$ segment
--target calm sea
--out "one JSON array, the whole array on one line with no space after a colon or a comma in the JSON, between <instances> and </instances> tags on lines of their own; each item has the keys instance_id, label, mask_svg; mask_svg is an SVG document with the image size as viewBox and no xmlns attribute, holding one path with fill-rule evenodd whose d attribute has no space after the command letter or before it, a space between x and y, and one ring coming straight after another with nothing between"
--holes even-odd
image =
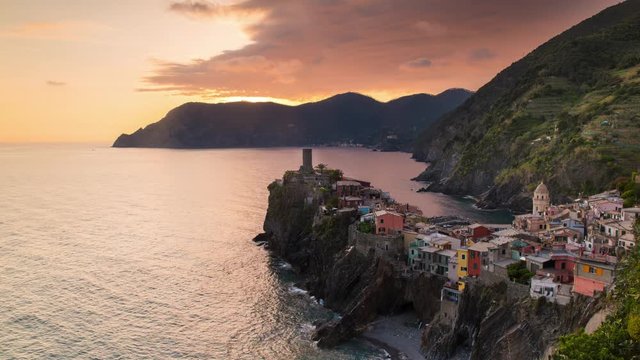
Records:
<instances>
[{"instance_id":1,"label":"calm sea","mask_svg":"<svg viewBox=\"0 0 640 360\"><path fill-rule=\"evenodd\" d=\"M295 285L296 279L287 266L250 241L261 229L267 205L267 185L286 170L298 168L301 160L300 149L169 150L155 149L114 149L103 146L75 145L0 145L0 358L155 358L260 359L354 359L385 358L383 353L364 342L353 341L332 351L318 350L310 340L313 321L334 316ZM372 152L367 150L323 148L314 150L314 160L344 170L347 175L371 180L374 186L385 188L398 200L418 204L427 215L458 213L494 222L504 218L504 214L476 212L468 202L434 194L413 192L421 186L409 180L426 166L409 159L409 154Z\"/></svg>"}]
</instances>

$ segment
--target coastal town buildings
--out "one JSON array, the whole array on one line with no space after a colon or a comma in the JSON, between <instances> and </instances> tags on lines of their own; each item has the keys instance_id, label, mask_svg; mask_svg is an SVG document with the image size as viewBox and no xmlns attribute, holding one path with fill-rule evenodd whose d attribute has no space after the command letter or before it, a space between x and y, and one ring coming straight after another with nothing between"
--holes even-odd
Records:
<instances>
[{"instance_id":1,"label":"coastal town buildings","mask_svg":"<svg viewBox=\"0 0 640 360\"><path fill-rule=\"evenodd\" d=\"M551 204L551 191L545 183L540 182L533 193L531 213L516 216L511 224L493 224L475 223L456 216L425 218L416 206L396 203L387 192L372 187L369 182L344 177L331 183L325 173L314 170L310 163L311 153L303 152L303 164L298 172L291 173L283 181L304 182L308 187L330 189L332 194L325 196L324 200L334 198L338 209L332 209L321 199L311 196L307 204L319 202L321 216L344 214L358 220L349 227L349 245L368 256L384 257L400 270L399 276L412 276L418 274L440 277L446 282L440 296L453 313L462 293L470 282L489 282L506 281L512 289L526 287L528 296L535 299L543 297L548 301L562 305L568 304L573 296L595 296L606 291L614 283L618 259L636 246L634 224L640 216L640 207L624 208L619 191L609 191L576 200L566 204Z\"/></svg>"}]
</instances>

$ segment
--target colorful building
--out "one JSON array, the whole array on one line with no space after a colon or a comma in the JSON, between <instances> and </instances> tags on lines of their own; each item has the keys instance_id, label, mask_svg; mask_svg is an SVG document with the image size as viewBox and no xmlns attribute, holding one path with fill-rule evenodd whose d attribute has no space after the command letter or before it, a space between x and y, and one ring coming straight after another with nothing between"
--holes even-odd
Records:
<instances>
[{"instance_id":1,"label":"colorful building","mask_svg":"<svg viewBox=\"0 0 640 360\"><path fill-rule=\"evenodd\" d=\"M458 278L462 278L468 276L468 260L469 252L467 247L462 247L457 250L457 272Z\"/></svg>"},{"instance_id":2,"label":"colorful building","mask_svg":"<svg viewBox=\"0 0 640 360\"><path fill-rule=\"evenodd\" d=\"M588 296L593 296L599 292L603 292L606 288L612 284L615 278L615 267L613 264L593 259L580 258L577 259L574 274L574 292Z\"/></svg>"},{"instance_id":3,"label":"colorful building","mask_svg":"<svg viewBox=\"0 0 640 360\"><path fill-rule=\"evenodd\" d=\"M376 226L375 230L377 235L392 235L399 234L402 232L404 225L404 217L400 214L384 210L375 212L375 222Z\"/></svg>"},{"instance_id":4,"label":"colorful building","mask_svg":"<svg viewBox=\"0 0 640 360\"><path fill-rule=\"evenodd\" d=\"M487 269L489 262L489 254L491 249L495 247L493 244L486 242L478 242L468 248L469 252L468 267L468 276L479 276L483 268Z\"/></svg>"},{"instance_id":5,"label":"colorful building","mask_svg":"<svg viewBox=\"0 0 640 360\"><path fill-rule=\"evenodd\" d=\"M360 196L360 191L362 190L362 186L359 182L355 181L346 180L336 181L336 190L338 197L342 198L348 196Z\"/></svg>"},{"instance_id":6,"label":"colorful building","mask_svg":"<svg viewBox=\"0 0 640 360\"><path fill-rule=\"evenodd\" d=\"M469 230L470 236L473 240L475 240L486 237L492 234L491 230L487 227L483 225L479 224L473 224L469 226Z\"/></svg>"},{"instance_id":7,"label":"colorful building","mask_svg":"<svg viewBox=\"0 0 640 360\"><path fill-rule=\"evenodd\" d=\"M411 269L416 270L420 270L422 266L421 267L422 262L421 260L420 249L427 245L424 239L420 238L416 238L416 239L409 243L407 254L408 252L408 264Z\"/></svg>"}]
</instances>

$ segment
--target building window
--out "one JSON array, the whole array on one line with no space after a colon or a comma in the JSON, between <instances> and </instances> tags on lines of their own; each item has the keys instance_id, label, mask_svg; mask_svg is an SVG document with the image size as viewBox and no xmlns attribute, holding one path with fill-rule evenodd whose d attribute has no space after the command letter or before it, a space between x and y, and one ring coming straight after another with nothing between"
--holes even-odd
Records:
<instances>
[{"instance_id":1,"label":"building window","mask_svg":"<svg viewBox=\"0 0 640 360\"><path fill-rule=\"evenodd\" d=\"M562 262L564 263L561 263L561 269L565 269L566 267L566 263Z\"/></svg>"},{"instance_id":2,"label":"building window","mask_svg":"<svg viewBox=\"0 0 640 360\"><path fill-rule=\"evenodd\" d=\"M464 254L462 254L461 257L462 260L465 260L466 259L466 255Z\"/></svg>"},{"instance_id":3,"label":"building window","mask_svg":"<svg viewBox=\"0 0 640 360\"><path fill-rule=\"evenodd\" d=\"M380 223L383 224L384 224L384 219L380 219Z\"/></svg>"},{"instance_id":4,"label":"building window","mask_svg":"<svg viewBox=\"0 0 640 360\"><path fill-rule=\"evenodd\" d=\"M473 267L476 271L478 269L478 265L479 264L475 263L474 262Z\"/></svg>"}]
</instances>

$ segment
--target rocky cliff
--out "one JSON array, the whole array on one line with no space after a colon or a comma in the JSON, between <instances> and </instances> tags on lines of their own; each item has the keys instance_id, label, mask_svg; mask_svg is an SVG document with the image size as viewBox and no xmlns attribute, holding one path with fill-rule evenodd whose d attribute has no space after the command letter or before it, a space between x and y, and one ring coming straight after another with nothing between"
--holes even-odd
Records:
<instances>
[{"instance_id":1,"label":"rocky cliff","mask_svg":"<svg viewBox=\"0 0 640 360\"><path fill-rule=\"evenodd\" d=\"M426 358L434 360L455 359L505 359L534 360L541 359L549 347L553 345L559 337L586 325L589 320L602 306L601 302L595 299L583 297L575 300L567 306L561 306L545 302L543 298L539 300L533 300L527 296L519 298L510 297L506 283L502 282L491 286L473 283L462 294L458 309L458 315L453 322L439 315L426 329L423 335L423 346Z\"/></svg>"},{"instance_id":2,"label":"rocky cliff","mask_svg":"<svg viewBox=\"0 0 640 360\"><path fill-rule=\"evenodd\" d=\"M440 292L444 283L444 278L423 274L408 277L400 276L393 263L384 258L362 253L348 245L348 227L355 219L350 216L319 216L315 210L325 193L301 183L283 181L271 183L268 209L264 225L264 232L255 240L266 241L271 251L290 262L305 280L304 286L315 296L324 300L326 306L341 314L341 317L318 326L315 337L320 347L331 347L358 335L378 316L413 308L424 323L429 323L423 334L423 350L427 359L539 359L558 337L585 325L591 316L600 309L600 301L582 298L564 307L530 299L527 288L521 284L519 289L509 289L517 285L503 283L484 285L478 281L471 281L462 294L455 316L441 307Z\"/></svg>"},{"instance_id":3,"label":"rocky cliff","mask_svg":"<svg viewBox=\"0 0 640 360\"><path fill-rule=\"evenodd\" d=\"M530 193L541 179L549 185L555 202L582 192L591 193L608 188L619 176L626 176L640 166L640 63L640 0L629 0L607 9L550 40L501 72L463 104L421 134L415 146L414 155L416 159L432 163L419 179L432 182L431 190L454 194L473 195L481 199L480 205L487 208L506 207L519 211L530 210Z\"/></svg>"},{"instance_id":4,"label":"rocky cliff","mask_svg":"<svg viewBox=\"0 0 640 360\"><path fill-rule=\"evenodd\" d=\"M298 183L274 183L270 185L269 205L264 226L265 233L256 239L267 241L269 249L292 264L295 269L306 279L304 286L315 296L324 300L325 305L341 314L341 318L319 326L316 335L319 346L334 346L361 333L367 325L379 315L392 313L412 306L423 321L429 321L439 309L439 292L444 280L426 274L413 278L399 278L393 264L384 259L361 253L348 245L348 226L355 220L349 216L317 217L316 211L320 194L309 196L315 192L305 185Z\"/></svg>"}]
</instances>

